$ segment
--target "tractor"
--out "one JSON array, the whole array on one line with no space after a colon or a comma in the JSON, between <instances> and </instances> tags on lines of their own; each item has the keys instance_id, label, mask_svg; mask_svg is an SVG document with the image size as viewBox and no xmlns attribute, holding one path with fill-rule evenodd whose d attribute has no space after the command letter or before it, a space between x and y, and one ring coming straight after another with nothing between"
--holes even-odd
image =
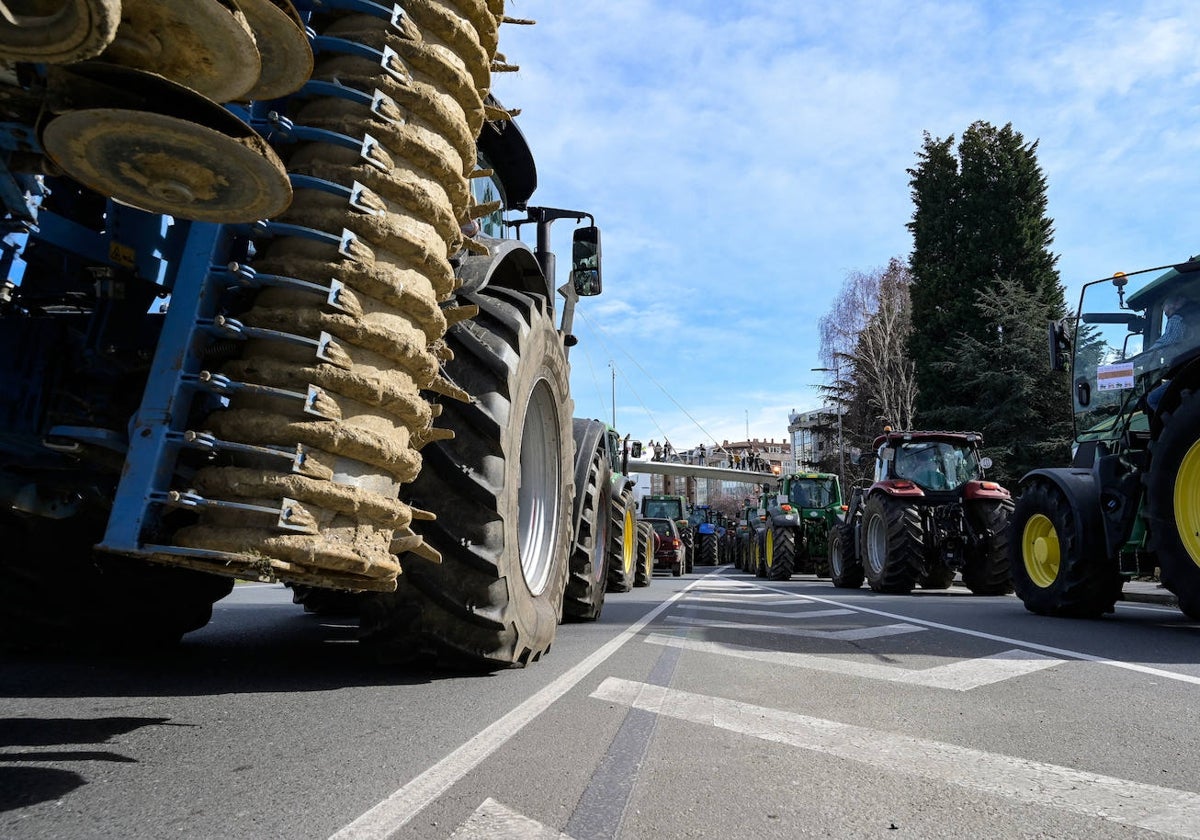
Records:
<instances>
[{"instance_id":1,"label":"tractor","mask_svg":"<svg viewBox=\"0 0 1200 840\"><path fill-rule=\"evenodd\" d=\"M1069 466L1033 470L1022 478L1012 524L1011 560L1014 589L1028 610L1043 615L1096 617L1113 610L1126 578L1158 572L1162 585L1176 596L1182 613L1200 621L1200 406L1200 257L1185 262L1097 280L1083 286L1077 316L1050 324L1051 367L1063 371L1069 354L1074 421L1073 457Z\"/></svg>"},{"instance_id":2,"label":"tractor","mask_svg":"<svg viewBox=\"0 0 1200 840\"><path fill-rule=\"evenodd\" d=\"M832 473L788 473L780 477L775 493L769 485L764 485L764 509L768 518L763 555L766 566L766 576L773 580L788 580L795 573L824 574L827 568L828 533L831 526L839 522L842 509L842 499L838 477Z\"/></svg>"},{"instance_id":3,"label":"tractor","mask_svg":"<svg viewBox=\"0 0 1200 840\"><path fill-rule=\"evenodd\" d=\"M991 458L981 457L982 436L975 432L887 430L875 440L876 464L874 480L868 487L854 487L844 522L836 527L829 542L829 567L834 586L857 589L865 578L872 591L909 594L916 586L932 589L948 588L957 572L971 592L981 595L1003 594L1011 590L1007 549L1009 520L1013 507L1010 493L997 483L986 479L983 471L992 465Z\"/></svg>"}]
</instances>

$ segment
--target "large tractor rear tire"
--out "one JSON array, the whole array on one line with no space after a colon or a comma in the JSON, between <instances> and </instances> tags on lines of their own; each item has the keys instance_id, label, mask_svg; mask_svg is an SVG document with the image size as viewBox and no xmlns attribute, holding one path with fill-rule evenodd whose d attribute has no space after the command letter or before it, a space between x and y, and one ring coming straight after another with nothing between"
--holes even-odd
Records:
<instances>
[{"instance_id":1,"label":"large tractor rear tire","mask_svg":"<svg viewBox=\"0 0 1200 840\"><path fill-rule=\"evenodd\" d=\"M637 587L649 586L652 579L653 573L655 546L655 534L651 524L644 522L638 522L638 558L634 584Z\"/></svg>"},{"instance_id":2,"label":"large tractor rear tire","mask_svg":"<svg viewBox=\"0 0 1200 840\"><path fill-rule=\"evenodd\" d=\"M865 578L862 560L858 556L855 549L852 525L835 525L830 533L828 554L830 575L834 587L856 589L860 588Z\"/></svg>"},{"instance_id":3,"label":"large tractor rear tire","mask_svg":"<svg viewBox=\"0 0 1200 840\"><path fill-rule=\"evenodd\" d=\"M608 560L611 524L609 512L612 506L609 465L603 447L596 445L595 438L585 434L592 421L576 419L574 423L576 451L576 517L568 580L564 600L563 616L566 621L593 621L600 617L604 601L608 574Z\"/></svg>"},{"instance_id":4,"label":"large tractor rear tire","mask_svg":"<svg viewBox=\"0 0 1200 840\"><path fill-rule=\"evenodd\" d=\"M445 374L473 395L471 402L444 399L439 425L454 432L454 439L434 441L423 448L424 468L404 493L414 506L437 515L436 521L417 523L426 543L442 554L440 564L405 555L396 592L372 596L363 607L362 638L386 658L407 660L431 654L444 663L494 667L525 666L549 651L561 615L572 533L570 519L574 488L570 397L567 365L562 345L545 299L505 289L487 289L459 296L463 304L480 306L479 316L451 327L445 339L454 356L445 364Z\"/></svg>"},{"instance_id":5,"label":"large tractor rear tire","mask_svg":"<svg viewBox=\"0 0 1200 840\"><path fill-rule=\"evenodd\" d=\"M1012 578L1009 558L1010 522L1015 504L1010 500L979 500L967 502L964 506L968 523L980 541L966 548L962 573L962 581L974 595L1002 595L1012 592Z\"/></svg>"},{"instance_id":6,"label":"large tractor rear tire","mask_svg":"<svg viewBox=\"0 0 1200 840\"><path fill-rule=\"evenodd\" d=\"M1200 620L1200 391L1185 391L1178 406L1160 416L1163 426L1158 439L1151 444L1151 465L1146 480L1146 507L1150 528L1150 547L1156 552L1163 586L1177 596L1180 610L1193 620Z\"/></svg>"},{"instance_id":7,"label":"large tractor rear tire","mask_svg":"<svg viewBox=\"0 0 1200 840\"><path fill-rule=\"evenodd\" d=\"M753 572L756 578L767 578L767 568L765 560L765 534L755 534L752 538L752 562Z\"/></svg>"},{"instance_id":8,"label":"large tractor rear tire","mask_svg":"<svg viewBox=\"0 0 1200 840\"><path fill-rule=\"evenodd\" d=\"M866 500L863 517L863 538L864 571L871 590L884 593L909 594L916 584L922 561L924 535L919 512L915 506L878 492Z\"/></svg>"},{"instance_id":9,"label":"large tractor rear tire","mask_svg":"<svg viewBox=\"0 0 1200 840\"><path fill-rule=\"evenodd\" d=\"M697 562L702 565L710 566L714 566L718 565L719 559L718 536L716 533L702 533L697 536Z\"/></svg>"},{"instance_id":10,"label":"large tractor rear tire","mask_svg":"<svg viewBox=\"0 0 1200 840\"><path fill-rule=\"evenodd\" d=\"M774 581L790 580L794 569L796 553L796 530L792 528L771 526L767 531L765 557L767 564L767 578Z\"/></svg>"},{"instance_id":11,"label":"large tractor rear tire","mask_svg":"<svg viewBox=\"0 0 1200 840\"><path fill-rule=\"evenodd\" d=\"M1120 590L1121 579L1105 558L1085 549L1084 535L1077 533L1075 514L1062 490L1049 481L1034 479L1024 490L1016 504L1010 523L1013 538L1008 545L1013 588L1028 610L1037 614L1067 617L1094 618L1112 610Z\"/></svg>"},{"instance_id":12,"label":"large tractor rear tire","mask_svg":"<svg viewBox=\"0 0 1200 840\"><path fill-rule=\"evenodd\" d=\"M157 651L177 644L184 634L205 626L211 618L213 604L231 592L233 579L191 570L160 566L133 559L92 553L92 543L101 530L50 520L34 520L27 523L11 523L0 529L4 549L0 556L0 646L21 650L48 650L106 652Z\"/></svg>"},{"instance_id":13,"label":"large tractor rear tire","mask_svg":"<svg viewBox=\"0 0 1200 840\"><path fill-rule=\"evenodd\" d=\"M635 507L631 490L624 490L620 495L613 497L611 509L610 543L607 591L622 593L631 591L634 584L638 537Z\"/></svg>"}]
</instances>

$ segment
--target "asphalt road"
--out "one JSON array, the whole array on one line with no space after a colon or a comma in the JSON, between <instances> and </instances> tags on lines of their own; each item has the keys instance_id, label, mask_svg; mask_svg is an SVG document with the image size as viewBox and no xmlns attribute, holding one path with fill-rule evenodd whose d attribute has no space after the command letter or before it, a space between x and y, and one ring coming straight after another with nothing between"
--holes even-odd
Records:
<instances>
[{"instance_id":1,"label":"asphalt road","mask_svg":"<svg viewBox=\"0 0 1200 840\"><path fill-rule=\"evenodd\" d=\"M399 671L362 661L348 623L306 615L276 586L243 585L217 606L212 623L162 659L0 659L0 837L9 838L488 838L1053 837L1200 837L1200 663L1200 627L1169 607L1126 602L1100 622L1033 617L1012 597L976 598L958 589L903 597L842 590L807 577L771 584L723 566L680 578L656 577L651 587L609 597L600 622L563 626L549 656L527 669L481 676Z\"/></svg>"}]
</instances>

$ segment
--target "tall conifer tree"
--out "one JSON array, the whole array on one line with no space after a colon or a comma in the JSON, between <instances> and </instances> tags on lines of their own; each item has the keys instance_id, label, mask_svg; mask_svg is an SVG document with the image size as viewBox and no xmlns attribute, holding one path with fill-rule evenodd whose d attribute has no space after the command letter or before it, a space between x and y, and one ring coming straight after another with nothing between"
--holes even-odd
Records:
<instances>
[{"instance_id":1,"label":"tall conifer tree","mask_svg":"<svg viewBox=\"0 0 1200 840\"><path fill-rule=\"evenodd\" d=\"M1064 375L1050 372L1043 324L1064 314L1064 295L1052 252L1053 222L1047 215L1046 180L1036 159L1037 142L1029 143L1009 124L1001 128L977 121L964 132L956 153L953 136L943 140L926 135L915 167L908 170L915 209L909 228L913 234L911 301L913 329L909 343L918 376L918 423L926 427L973 429L983 432L987 443L1005 450L1005 477L1011 480L1053 452L1066 459L1071 415ZM1015 329L1013 305L1031 328ZM997 405L997 393L1007 397Z\"/></svg>"}]
</instances>

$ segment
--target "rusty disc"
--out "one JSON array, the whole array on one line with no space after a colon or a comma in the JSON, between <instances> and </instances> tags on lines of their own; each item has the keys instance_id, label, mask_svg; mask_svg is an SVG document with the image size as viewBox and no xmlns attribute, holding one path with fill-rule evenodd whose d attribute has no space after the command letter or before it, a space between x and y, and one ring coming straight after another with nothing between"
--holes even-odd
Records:
<instances>
[{"instance_id":1,"label":"rusty disc","mask_svg":"<svg viewBox=\"0 0 1200 840\"><path fill-rule=\"evenodd\" d=\"M252 133L237 137L179 118L143 111L119 109L74 110L48 122L41 138L48 156L69 175L93 190L139 208L184 219L223 223L250 222L274 216L286 209L291 199L291 188L284 166L264 140Z\"/></svg>"},{"instance_id":2,"label":"rusty disc","mask_svg":"<svg viewBox=\"0 0 1200 840\"><path fill-rule=\"evenodd\" d=\"M3 0L0 4L0 59L53 64L68 63L94 57L104 50L113 39L117 30L121 12L121 0Z\"/></svg>"},{"instance_id":3,"label":"rusty disc","mask_svg":"<svg viewBox=\"0 0 1200 840\"><path fill-rule=\"evenodd\" d=\"M122 20L113 42L103 54L104 60L156 73L190 88L217 102L226 102L243 99L257 82L261 71L261 58L245 16L231 0L123 0Z\"/></svg>"},{"instance_id":4,"label":"rusty disc","mask_svg":"<svg viewBox=\"0 0 1200 840\"><path fill-rule=\"evenodd\" d=\"M245 95L250 99L273 99L295 92L310 78L314 63L313 54L300 17L289 0L237 0L254 35L262 60L262 70L258 83Z\"/></svg>"}]
</instances>

